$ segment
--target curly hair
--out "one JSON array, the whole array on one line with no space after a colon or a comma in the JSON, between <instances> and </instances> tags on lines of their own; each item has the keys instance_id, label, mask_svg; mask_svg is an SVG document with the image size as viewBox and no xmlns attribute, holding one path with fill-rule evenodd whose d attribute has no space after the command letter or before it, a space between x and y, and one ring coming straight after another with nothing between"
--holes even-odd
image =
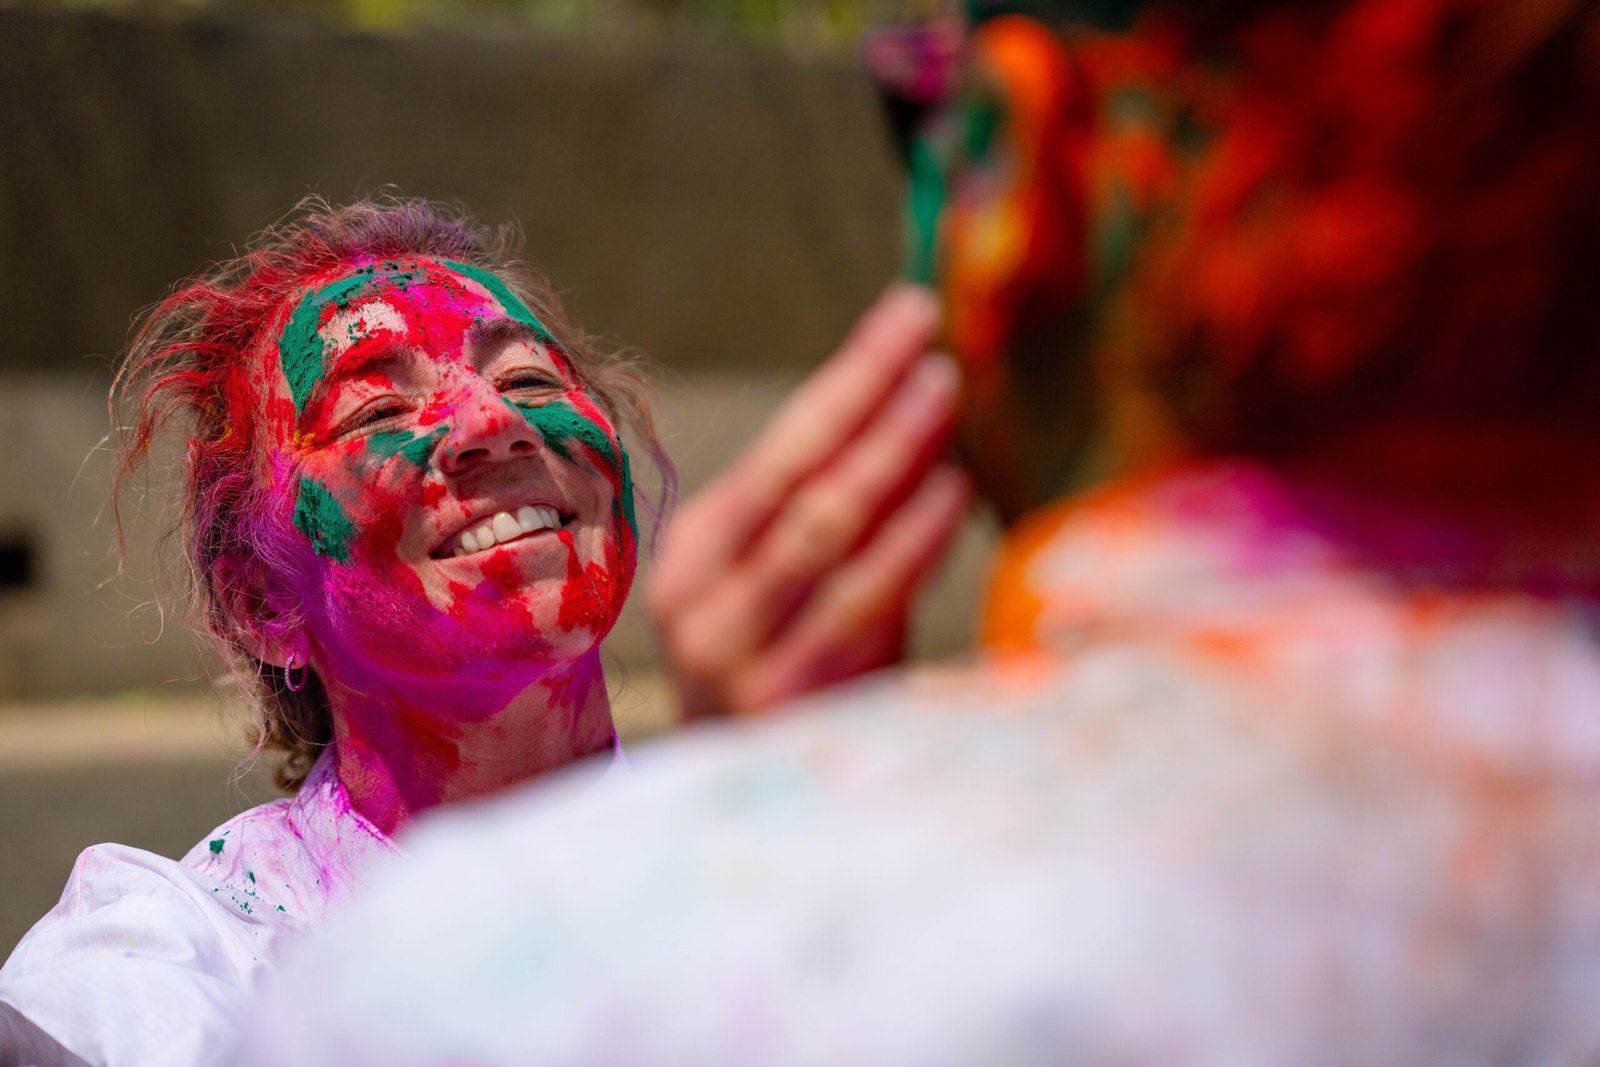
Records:
<instances>
[{"instance_id":1,"label":"curly hair","mask_svg":"<svg viewBox=\"0 0 1600 1067\"><path fill-rule=\"evenodd\" d=\"M279 322L282 312L313 280L343 266L393 258L423 256L462 262L489 270L503 280L551 332L608 416L643 445L661 474L661 496L644 504L658 522L675 494L675 473L657 438L646 387L637 360L603 348L569 321L548 282L515 258L516 234L509 226L490 232L460 210L420 199L388 197L335 207L313 196L253 240L245 252L185 280L136 322L127 354L113 381L109 405L118 446L114 494L119 546L125 549L120 503L129 479L150 457L154 442L166 432L182 432L185 443L173 525L189 575L188 605L196 629L209 637L242 681L260 724L254 747L284 753L274 778L284 790L296 790L333 734L326 689L312 671L303 688L290 689L286 670L255 658L249 636L285 636L299 626L297 618L272 619L272 634L247 634L227 606L243 591L222 588L230 579L220 561L241 556L259 559L269 570L280 563L264 524L269 511L261 460L268 445L256 395L249 383L251 359ZM125 425L118 413L131 410Z\"/></svg>"}]
</instances>

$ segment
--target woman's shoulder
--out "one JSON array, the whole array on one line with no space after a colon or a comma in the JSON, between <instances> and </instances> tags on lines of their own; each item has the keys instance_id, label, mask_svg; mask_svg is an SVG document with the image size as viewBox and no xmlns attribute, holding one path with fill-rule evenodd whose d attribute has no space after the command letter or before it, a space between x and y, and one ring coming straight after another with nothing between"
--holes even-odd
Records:
<instances>
[{"instance_id":1,"label":"woman's shoulder","mask_svg":"<svg viewBox=\"0 0 1600 1067\"><path fill-rule=\"evenodd\" d=\"M306 921L318 918L328 895L317 872L318 865L306 841L297 832L293 817L295 798L280 798L246 810L206 833L177 863L186 877L206 887L214 903L238 917L271 920L276 914Z\"/></svg>"},{"instance_id":2,"label":"woman's shoulder","mask_svg":"<svg viewBox=\"0 0 1600 1067\"><path fill-rule=\"evenodd\" d=\"M306 849L289 827L292 799L284 798L255 806L217 826L178 860L125 844L101 843L86 847L75 860L59 901L20 942L1 975L10 976L35 942L57 927L70 929L74 942L92 941L91 926L102 921L122 932L148 926L153 934L181 931L185 939L227 944L229 958L261 942L259 923L228 921L235 918L291 916L290 899L298 903L298 895L274 892L268 884L257 890L258 868L264 873L300 866L292 854ZM138 952L140 938L118 934L119 946Z\"/></svg>"},{"instance_id":3,"label":"woman's shoulder","mask_svg":"<svg viewBox=\"0 0 1600 1067\"><path fill-rule=\"evenodd\" d=\"M61 1049L94 1063L136 1063L180 1049L177 1061L204 1062L210 1042L230 1029L238 996L252 986L261 965L277 956L283 936L305 926L287 910L191 865L123 844L96 844L79 854L58 903L23 937L0 972L0 1033L9 1018L20 1030L57 1043ZM74 1062L54 1048L40 1045L41 1062ZM254 809L226 825L257 822L273 813Z\"/></svg>"}]
</instances>

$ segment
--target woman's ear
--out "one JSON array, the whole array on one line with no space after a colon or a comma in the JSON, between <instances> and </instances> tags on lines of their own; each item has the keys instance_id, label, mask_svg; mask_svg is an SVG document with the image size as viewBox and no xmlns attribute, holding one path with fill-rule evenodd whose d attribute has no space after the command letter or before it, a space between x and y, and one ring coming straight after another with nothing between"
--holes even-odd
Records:
<instances>
[{"instance_id":1,"label":"woman's ear","mask_svg":"<svg viewBox=\"0 0 1600 1067\"><path fill-rule=\"evenodd\" d=\"M213 565L210 577L210 590L215 610L225 631L245 652L266 665L285 667L292 653L303 663L305 658L297 617L287 608L288 600L276 587L268 569L257 559L234 555L220 557Z\"/></svg>"}]
</instances>

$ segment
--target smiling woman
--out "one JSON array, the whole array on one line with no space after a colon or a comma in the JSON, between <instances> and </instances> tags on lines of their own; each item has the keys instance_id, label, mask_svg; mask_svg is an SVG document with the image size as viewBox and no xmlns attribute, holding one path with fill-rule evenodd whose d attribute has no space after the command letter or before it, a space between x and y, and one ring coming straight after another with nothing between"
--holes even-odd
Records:
<instances>
[{"instance_id":1,"label":"smiling woman","mask_svg":"<svg viewBox=\"0 0 1600 1067\"><path fill-rule=\"evenodd\" d=\"M672 471L657 445L640 381L624 362L600 356L564 318L548 287L519 269L468 220L421 201L394 201L335 209L310 201L243 256L179 287L142 322L112 399L133 402L137 414L121 456L123 480L145 460L157 435L182 425L186 443L180 529L204 625L245 680L261 725L257 746L284 752L278 780L296 795L255 808L220 826L178 862L114 844L85 850L57 907L32 930L0 973L0 1050L20 1049L23 1062L204 1062L231 1022L236 996L293 935L317 925L328 906L363 884L370 864L419 811L481 795L616 746L598 645L616 620L633 580L638 547L634 484L621 429L645 443L671 491Z\"/></svg>"}]
</instances>

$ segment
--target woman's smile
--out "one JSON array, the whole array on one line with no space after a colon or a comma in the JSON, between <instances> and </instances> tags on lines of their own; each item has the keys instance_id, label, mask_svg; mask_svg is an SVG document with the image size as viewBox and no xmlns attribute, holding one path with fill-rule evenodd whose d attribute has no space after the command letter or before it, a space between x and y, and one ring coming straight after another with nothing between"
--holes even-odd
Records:
<instances>
[{"instance_id":1,"label":"woman's smile","mask_svg":"<svg viewBox=\"0 0 1600 1067\"><path fill-rule=\"evenodd\" d=\"M469 520L459 531L445 540L432 554L435 559L472 556L500 546L523 542L538 534L556 531L567 525L557 508L548 504L523 504L513 510L500 510L485 518Z\"/></svg>"}]
</instances>

